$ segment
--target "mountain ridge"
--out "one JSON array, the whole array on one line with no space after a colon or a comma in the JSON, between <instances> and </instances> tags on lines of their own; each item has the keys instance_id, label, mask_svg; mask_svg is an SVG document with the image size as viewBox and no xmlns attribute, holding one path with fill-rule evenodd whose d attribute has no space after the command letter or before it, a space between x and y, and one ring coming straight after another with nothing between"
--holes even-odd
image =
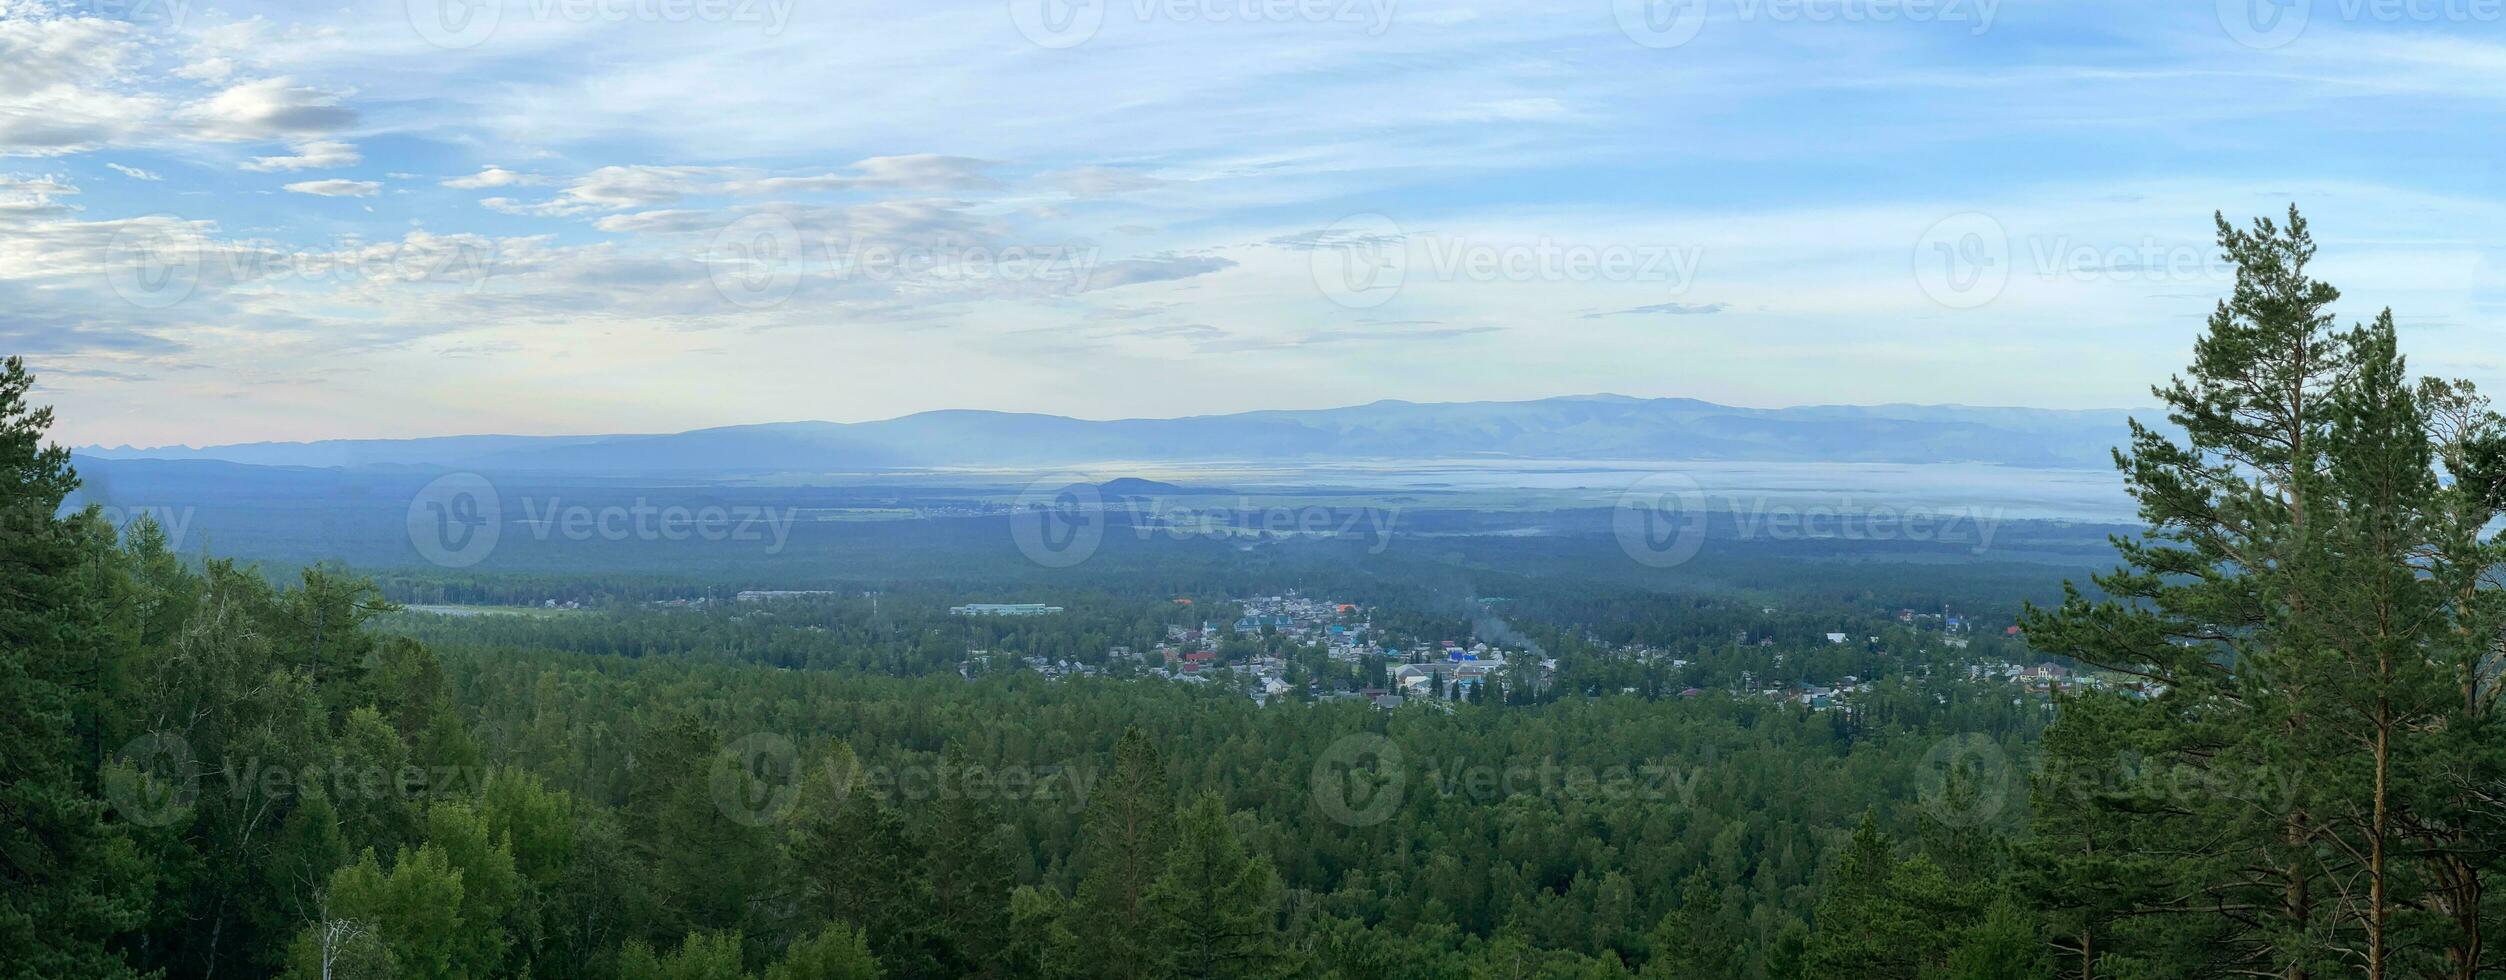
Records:
<instances>
[{"instance_id":1,"label":"mountain ridge","mask_svg":"<svg viewBox=\"0 0 2506 980\"><path fill-rule=\"evenodd\" d=\"M206 447L78 448L80 454L99 459L208 459L271 465L358 467L392 465L585 474L699 474L904 469L955 466L1031 466L1116 460L1159 461L1398 459L1473 457L1919 463L1972 462L2061 467L2106 465L2106 449L2122 442L2128 410L1917 405L1814 405L1764 409L1721 405L1692 398L1646 398L1601 394L1514 401L1414 402L1390 399L1342 408L1269 410L1166 418L1091 419L977 409L942 409L865 422L796 421L749 423L673 432L567 436L480 435L246 443Z\"/></svg>"}]
</instances>

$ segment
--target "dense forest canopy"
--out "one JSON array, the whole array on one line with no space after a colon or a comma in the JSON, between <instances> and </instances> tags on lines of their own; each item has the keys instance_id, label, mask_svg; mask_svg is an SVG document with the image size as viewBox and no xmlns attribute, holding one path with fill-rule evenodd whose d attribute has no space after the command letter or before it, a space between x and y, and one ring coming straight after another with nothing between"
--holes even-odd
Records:
<instances>
[{"instance_id":1,"label":"dense forest canopy","mask_svg":"<svg viewBox=\"0 0 2506 980\"><path fill-rule=\"evenodd\" d=\"M79 481L16 357L0 379L0 974L33 977L553 978L1184 977L2148 978L2349 976L2473 979L2506 973L2506 733L2500 733L2499 510L2506 505L2506 427L2469 383L2409 376L2390 315L2338 329L2303 219L2218 227L2236 277L2182 375L2155 389L2167 409L2115 456L2148 530L2116 540L2121 566L2036 608L2005 594L1931 596L2019 624L1952 643L1871 605L1801 588L1777 606L1782 566L1751 594L1668 594L1557 568L1515 568L1501 598L1468 596L1433 562L1335 573L1335 562L1154 573L1124 559L1055 588L1056 617L969 621L929 579L773 603L658 606L670 587L556 567L513 578L266 568L176 555L157 527L63 506ZM1346 664L1264 628L1212 641L1214 663L1278 659L1296 682L1274 699L1166 679L1110 650L1147 650L1279 579L1366 604L1372 628L1422 642L1492 635L1555 669L1504 674L1474 695L1387 707L1358 696L1390 663ZM422 617L394 602L522 600L570 593L628 598L567 615ZM2129 683L2031 692L1978 676L1983 664L2048 659ZM1757 688L1858 684L1850 711L1749 696ZM1048 679L1024 661L1086 666Z\"/></svg>"}]
</instances>

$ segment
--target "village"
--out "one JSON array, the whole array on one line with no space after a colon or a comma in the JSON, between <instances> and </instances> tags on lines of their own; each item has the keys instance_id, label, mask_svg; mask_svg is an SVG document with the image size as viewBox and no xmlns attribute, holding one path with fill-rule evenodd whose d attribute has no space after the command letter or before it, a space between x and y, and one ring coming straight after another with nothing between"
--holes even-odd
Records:
<instances>
[{"instance_id":1,"label":"village","mask_svg":"<svg viewBox=\"0 0 2506 980\"><path fill-rule=\"evenodd\" d=\"M1510 692L1547 690L1557 681L1558 661L1533 649L1475 638L1426 638L1394 634L1377 626L1361 604L1291 592L1238 600L1234 619L1168 626L1161 641L1145 649L1114 645L1102 664L971 651L959 671L967 677L1002 668L1031 670L1049 679L1105 676L1218 686L1240 692L1258 703L1299 697L1316 702L1363 700L1386 711L1416 704L1449 711L1457 703L1500 699ZM2153 693L2132 682L2047 662L2025 664L1996 660L1970 660L1956 663L1911 665L1913 676L1933 677L1937 670L1965 682L2013 689L2013 695L2046 697L2112 688L2138 697ZM1714 694L1794 705L1813 712L1853 712L1856 698L1875 689L1875 680L1849 674L1828 682L1765 686L1746 671L1728 691L1689 686L1676 694L1689 700ZM1954 614L1902 611L1898 622L1941 634L1942 650L1965 650L1971 624ZM1035 604L978 604L952 608L960 616L1050 615L1060 608ZM1656 648L1630 646L1609 654L1682 671L1691 664ZM1831 645L1862 643L1878 650L1882 638L1831 632L1823 638ZM1773 641L1743 635L1738 644L1763 648ZM1315 654L1337 670L1316 670Z\"/></svg>"},{"instance_id":2,"label":"village","mask_svg":"<svg viewBox=\"0 0 2506 980\"><path fill-rule=\"evenodd\" d=\"M1317 701L1361 699L1388 710L1413 701L1441 705L1487 697L1502 683L1548 684L1555 676L1556 660L1534 656L1527 650L1458 639L1421 640L1380 631L1358 604L1291 593L1241 599L1233 621L1169 626L1162 641L1144 651L1118 645L1110 649L1104 666L1032 657L1015 658L1018 665L1051 678L1111 675L1161 678L1178 683L1232 685L1260 704L1287 696L1298 687L1296 656L1318 650L1328 662L1343 668L1340 686L1309 678L1303 684L1306 696ZM960 671L968 677L997 663L989 651L972 651ZM991 612L960 606L960 615Z\"/></svg>"}]
</instances>

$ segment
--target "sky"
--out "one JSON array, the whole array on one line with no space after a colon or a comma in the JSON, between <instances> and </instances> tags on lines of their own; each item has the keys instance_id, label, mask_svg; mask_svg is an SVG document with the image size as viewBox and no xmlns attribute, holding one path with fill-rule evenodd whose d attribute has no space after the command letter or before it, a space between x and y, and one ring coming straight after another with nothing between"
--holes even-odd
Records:
<instances>
[{"instance_id":1,"label":"sky","mask_svg":"<svg viewBox=\"0 0 2506 980\"><path fill-rule=\"evenodd\" d=\"M2214 210L2238 221L2303 208L2347 320L2394 308L2416 370L2505 384L2506 8L2499 0L2182 0L2088 4L1987 0L368 0L254 4L164 0L0 0L0 351L28 357L65 443L138 446L471 433L613 433L972 408L1106 418L1606 392L1762 405L1895 402L2136 408L2177 368L2229 278L2211 247Z\"/></svg>"}]
</instances>

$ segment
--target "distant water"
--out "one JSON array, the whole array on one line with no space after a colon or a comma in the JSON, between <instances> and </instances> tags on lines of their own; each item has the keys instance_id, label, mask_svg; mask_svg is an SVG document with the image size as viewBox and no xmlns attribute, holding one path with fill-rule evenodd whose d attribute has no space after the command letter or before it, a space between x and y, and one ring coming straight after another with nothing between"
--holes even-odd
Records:
<instances>
[{"instance_id":1,"label":"distant water","mask_svg":"<svg viewBox=\"0 0 2506 980\"><path fill-rule=\"evenodd\" d=\"M1334 488L1367 495L1410 494L1425 500L1448 498L1457 506L1528 508L1610 507L1628 490L1663 486L1662 474L1676 474L1668 483L1685 487L1688 481L1718 507L1766 504L1795 508L1821 506L1856 512L1880 507L1989 512L2001 518L2133 523L2138 517L2116 470L2035 468L1975 463L1901 464L1896 463L1617 461L1468 458L1423 460L1380 460L1301 464L1213 462L1195 464L1107 462L1061 471L1097 480L1128 476L1258 495L1304 493ZM1035 475L991 470L982 474L1022 479Z\"/></svg>"}]
</instances>

